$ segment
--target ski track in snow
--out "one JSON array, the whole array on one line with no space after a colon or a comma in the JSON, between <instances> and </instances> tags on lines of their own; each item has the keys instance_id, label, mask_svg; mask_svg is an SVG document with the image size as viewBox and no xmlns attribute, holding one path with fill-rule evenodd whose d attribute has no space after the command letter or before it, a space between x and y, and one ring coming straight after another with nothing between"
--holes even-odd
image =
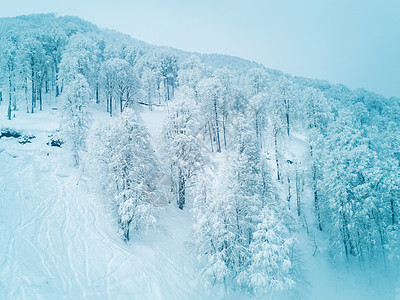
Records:
<instances>
[{"instance_id":1,"label":"ski track in snow","mask_svg":"<svg viewBox=\"0 0 400 300\"><path fill-rule=\"evenodd\" d=\"M64 149L51 148L46 145L48 131L37 130L32 144L21 145L14 139L0 139L0 299L196 299L205 298L192 287L194 269L185 247L185 242L190 234L189 213L182 213L174 208L166 207L169 217L161 211L160 218L167 220L163 226L169 231L165 234L158 232L152 232L146 237L134 237L130 246L123 243L117 232L117 227L111 214L91 190L84 176L68 165L68 151Z\"/></svg>"}]
</instances>

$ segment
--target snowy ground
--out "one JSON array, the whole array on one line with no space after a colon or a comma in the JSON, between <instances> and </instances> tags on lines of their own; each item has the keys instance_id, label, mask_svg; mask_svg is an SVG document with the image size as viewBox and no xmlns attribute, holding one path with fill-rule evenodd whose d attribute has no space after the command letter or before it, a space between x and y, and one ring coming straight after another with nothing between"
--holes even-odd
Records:
<instances>
[{"instance_id":1,"label":"snowy ground","mask_svg":"<svg viewBox=\"0 0 400 300\"><path fill-rule=\"evenodd\" d=\"M151 233L146 237L139 237L129 246L123 243L119 236L113 219L102 199L97 197L79 171L69 166L69 154L67 150L47 146L48 134L58 126L56 116L45 112L39 112L33 115L22 114L12 121L1 121L1 126L13 127L23 131L27 129L37 137L31 144L21 145L13 138L0 138L0 295L0 299L159 299L197 299L201 297L192 286L195 272L185 243L190 234L190 214L182 213L172 207L167 207L160 211L160 222L165 231ZM24 122L18 119L23 116Z\"/></svg>"},{"instance_id":2,"label":"snowy ground","mask_svg":"<svg viewBox=\"0 0 400 300\"><path fill-rule=\"evenodd\" d=\"M191 237L191 218L189 210L181 212L172 204L159 209L159 223L164 230L152 231L146 236L134 237L130 246L126 245L117 234L117 227L105 201L91 186L83 172L70 166L70 153L64 148L47 147L48 135L58 127L57 112L38 112L32 115L20 111L11 122L4 118L6 109L4 103L0 108L0 127L11 127L36 136L30 144L20 145L15 138L0 138L0 299L214 299L213 294L209 295L194 283L198 272L190 247ZM299 237L303 253L307 279L310 283L309 299L394 299L394 291L380 283L372 283L362 276L334 269L322 253L323 246L313 257L314 247L312 240L304 234ZM143 112L143 117L156 142L163 111ZM244 297L234 295L239 299Z\"/></svg>"}]
</instances>

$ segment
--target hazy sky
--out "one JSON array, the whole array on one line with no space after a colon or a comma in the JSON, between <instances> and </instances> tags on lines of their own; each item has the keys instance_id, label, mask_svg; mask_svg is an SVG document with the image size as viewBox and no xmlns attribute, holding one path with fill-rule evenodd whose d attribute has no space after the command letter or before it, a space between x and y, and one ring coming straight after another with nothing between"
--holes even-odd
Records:
<instances>
[{"instance_id":1,"label":"hazy sky","mask_svg":"<svg viewBox=\"0 0 400 300\"><path fill-rule=\"evenodd\" d=\"M194 1L172 0L106 0L56 0L10 0L0 0L0 17L34 13L54 12L64 15L76 15L103 27L115 29L152 44L172 46L180 49L208 53L230 54L262 63L268 67L278 69L291 74L327 80L334 83L341 82L352 88L364 88L378 92L386 96L400 96L400 0L362 0L276 0L272 1L252 0L243 1L211 0Z\"/></svg>"}]
</instances>

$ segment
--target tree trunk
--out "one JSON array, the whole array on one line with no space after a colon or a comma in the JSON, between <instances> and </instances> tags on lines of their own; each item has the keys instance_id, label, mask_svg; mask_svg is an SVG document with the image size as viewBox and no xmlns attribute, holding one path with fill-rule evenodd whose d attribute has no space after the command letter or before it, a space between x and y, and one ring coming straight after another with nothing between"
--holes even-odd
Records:
<instances>
[{"instance_id":1,"label":"tree trunk","mask_svg":"<svg viewBox=\"0 0 400 300\"><path fill-rule=\"evenodd\" d=\"M97 81L96 86L96 94L95 95L96 99L96 103L97 105L100 101L99 100L99 85Z\"/></svg>"},{"instance_id":2,"label":"tree trunk","mask_svg":"<svg viewBox=\"0 0 400 300\"><path fill-rule=\"evenodd\" d=\"M31 113L34 113L35 104L36 100L35 90L34 73L33 66L32 68L32 72L31 74L32 78L31 83L32 93L31 98L32 96L31 109Z\"/></svg>"},{"instance_id":3,"label":"tree trunk","mask_svg":"<svg viewBox=\"0 0 400 300\"><path fill-rule=\"evenodd\" d=\"M11 120L11 111L12 95L12 83L11 74L10 72L9 79L9 97L8 114L8 119Z\"/></svg>"},{"instance_id":4,"label":"tree trunk","mask_svg":"<svg viewBox=\"0 0 400 300\"><path fill-rule=\"evenodd\" d=\"M296 163L296 172L295 170L296 176L296 195L297 209L297 213L299 217L301 214L301 202L300 180L298 172L298 168Z\"/></svg>"},{"instance_id":5,"label":"tree trunk","mask_svg":"<svg viewBox=\"0 0 400 300\"><path fill-rule=\"evenodd\" d=\"M289 211L290 210L291 194L290 178L291 177L287 176L288 192L287 198L288 204Z\"/></svg>"},{"instance_id":6,"label":"tree trunk","mask_svg":"<svg viewBox=\"0 0 400 300\"><path fill-rule=\"evenodd\" d=\"M109 96L107 93L106 97L106 101L107 111L109 114Z\"/></svg>"},{"instance_id":7,"label":"tree trunk","mask_svg":"<svg viewBox=\"0 0 400 300\"><path fill-rule=\"evenodd\" d=\"M318 194L317 187L316 168L315 164L313 162L313 183L314 197L314 201L315 211L317 216L318 226L319 230L322 231L322 222L320 212L320 208Z\"/></svg>"},{"instance_id":8,"label":"tree trunk","mask_svg":"<svg viewBox=\"0 0 400 300\"><path fill-rule=\"evenodd\" d=\"M213 147L212 138L212 134L210 122L208 122L209 131L210 139L211 151L214 152Z\"/></svg>"},{"instance_id":9,"label":"tree trunk","mask_svg":"<svg viewBox=\"0 0 400 300\"><path fill-rule=\"evenodd\" d=\"M290 116L290 105L289 107L290 103L289 100L286 100L287 105L286 108L286 116L287 134L289 137L290 133L290 118L289 120Z\"/></svg>"},{"instance_id":10,"label":"tree trunk","mask_svg":"<svg viewBox=\"0 0 400 300\"><path fill-rule=\"evenodd\" d=\"M275 124L274 133L274 138L275 152L275 156L277 172L277 180L280 181L280 169L279 165L278 150L277 132L276 126Z\"/></svg>"},{"instance_id":11,"label":"tree trunk","mask_svg":"<svg viewBox=\"0 0 400 300\"><path fill-rule=\"evenodd\" d=\"M218 100L214 99L214 103L215 119L216 129L217 145L217 152L221 153L221 146L220 142L219 127L218 117L217 108L217 101Z\"/></svg>"},{"instance_id":12,"label":"tree trunk","mask_svg":"<svg viewBox=\"0 0 400 300\"><path fill-rule=\"evenodd\" d=\"M226 120L225 122L226 118L224 113L223 115L223 119L222 123L223 127L224 143L224 144L225 149L227 145L226 142Z\"/></svg>"},{"instance_id":13,"label":"tree trunk","mask_svg":"<svg viewBox=\"0 0 400 300\"><path fill-rule=\"evenodd\" d=\"M342 222L343 240L346 253L346 257L348 257L348 253L349 253L354 256L358 253L357 252L351 237L349 230L349 223L346 217L345 212L345 207L343 201L344 200L340 200L341 212Z\"/></svg>"},{"instance_id":14,"label":"tree trunk","mask_svg":"<svg viewBox=\"0 0 400 300\"><path fill-rule=\"evenodd\" d=\"M131 220L127 220L129 221L125 221L122 225L123 233L123 237L125 242L129 242L130 238L130 226Z\"/></svg>"},{"instance_id":15,"label":"tree trunk","mask_svg":"<svg viewBox=\"0 0 400 300\"><path fill-rule=\"evenodd\" d=\"M58 83L58 64L56 59L55 62L55 79L56 93L56 97L59 97L60 91Z\"/></svg>"},{"instance_id":16,"label":"tree trunk","mask_svg":"<svg viewBox=\"0 0 400 300\"><path fill-rule=\"evenodd\" d=\"M313 183L314 199L314 203L315 211L317 216L318 226L319 230L321 231L323 230L322 225L322 223L320 211L320 207L318 195L317 186L317 168L314 161L313 155L312 146L310 146L310 154L312 162L312 177Z\"/></svg>"},{"instance_id":17,"label":"tree trunk","mask_svg":"<svg viewBox=\"0 0 400 300\"><path fill-rule=\"evenodd\" d=\"M159 79L157 79L157 91L159 102L158 100L159 104L160 106L161 104L161 97L160 84L161 84Z\"/></svg>"},{"instance_id":18,"label":"tree trunk","mask_svg":"<svg viewBox=\"0 0 400 300\"><path fill-rule=\"evenodd\" d=\"M49 90L49 85L47 76L46 75L45 86L45 93L48 94Z\"/></svg>"},{"instance_id":19,"label":"tree trunk","mask_svg":"<svg viewBox=\"0 0 400 300\"><path fill-rule=\"evenodd\" d=\"M112 95L110 95L109 98L109 105L110 103L109 110L110 115L112 118L112 109L113 111L112 104L113 104L112 101Z\"/></svg>"},{"instance_id":20,"label":"tree trunk","mask_svg":"<svg viewBox=\"0 0 400 300\"><path fill-rule=\"evenodd\" d=\"M28 80L26 77L25 82L25 96L26 108L26 112L29 113L29 108L28 93Z\"/></svg>"},{"instance_id":21,"label":"tree trunk","mask_svg":"<svg viewBox=\"0 0 400 300\"><path fill-rule=\"evenodd\" d=\"M166 76L164 79L164 84L166 92L166 101L169 101L170 99L169 91L169 87Z\"/></svg>"},{"instance_id":22,"label":"tree trunk","mask_svg":"<svg viewBox=\"0 0 400 300\"><path fill-rule=\"evenodd\" d=\"M16 89L14 85L13 90L13 102L12 100L13 104L13 110L16 111L17 109L17 102L16 93Z\"/></svg>"},{"instance_id":23,"label":"tree trunk","mask_svg":"<svg viewBox=\"0 0 400 300\"><path fill-rule=\"evenodd\" d=\"M179 177L178 182L179 180L178 195L178 208L182 210L185 204L185 186L186 180L184 176L183 175L181 170L179 170Z\"/></svg>"},{"instance_id":24,"label":"tree trunk","mask_svg":"<svg viewBox=\"0 0 400 300\"><path fill-rule=\"evenodd\" d=\"M169 74L168 79L168 83L170 90L169 95L170 99L173 99L174 97L175 87L175 83L174 76L171 74Z\"/></svg>"},{"instance_id":25,"label":"tree trunk","mask_svg":"<svg viewBox=\"0 0 400 300\"><path fill-rule=\"evenodd\" d=\"M41 83L38 88L38 94L40 107L40 111L42 111L43 108L42 103L42 88Z\"/></svg>"}]
</instances>

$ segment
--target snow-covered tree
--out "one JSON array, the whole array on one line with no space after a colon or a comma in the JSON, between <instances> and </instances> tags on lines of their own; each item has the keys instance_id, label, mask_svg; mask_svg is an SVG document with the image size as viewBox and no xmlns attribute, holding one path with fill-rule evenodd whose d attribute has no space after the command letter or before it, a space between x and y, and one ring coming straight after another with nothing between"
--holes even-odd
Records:
<instances>
[{"instance_id":1,"label":"snow-covered tree","mask_svg":"<svg viewBox=\"0 0 400 300\"><path fill-rule=\"evenodd\" d=\"M195 101L194 90L187 87L183 87L177 91L176 96L169 108L168 118L163 127L163 141L162 150L170 164L173 178L175 178L177 183L177 201L179 209L183 209L186 201L186 193L187 183L207 162L207 158L202 147L199 142L196 136L197 131L200 129L198 117L199 111Z\"/></svg>"},{"instance_id":2,"label":"snow-covered tree","mask_svg":"<svg viewBox=\"0 0 400 300\"><path fill-rule=\"evenodd\" d=\"M11 120L12 102L13 97L16 97L12 94L14 93L15 81L16 74L18 61L17 60L18 42L16 36L4 36L0 38L0 68L5 71L7 75L8 99L8 107L7 116L9 120Z\"/></svg>"},{"instance_id":3,"label":"snow-covered tree","mask_svg":"<svg viewBox=\"0 0 400 300\"><path fill-rule=\"evenodd\" d=\"M179 67L178 69L177 59L175 55L167 53L162 53L161 58L159 65L160 73L165 91L165 100L167 101L171 100L174 96L174 92L176 87L177 82L177 78Z\"/></svg>"},{"instance_id":4,"label":"snow-covered tree","mask_svg":"<svg viewBox=\"0 0 400 300\"><path fill-rule=\"evenodd\" d=\"M64 52L63 52L60 64L60 77L61 85L68 84L70 77L74 78L74 74L78 73L84 76L88 83L93 95L98 93L97 89L98 87L100 66L101 62L99 45L93 36L81 34L79 34L72 37L69 41Z\"/></svg>"},{"instance_id":5,"label":"snow-covered tree","mask_svg":"<svg viewBox=\"0 0 400 300\"><path fill-rule=\"evenodd\" d=\"M157 73L149 68L145 67L142 73L141 80L141 85L144 92L145 97L146 101L142 104L147 104L151 110L153 105L158 99L157 80Z\"/></svg>"},{"instance_id":6,"label":"snow-covered tree","mask_svg":"<svg viewBox=\"0 0 400 300\"><path fill-rule=\"evenodd\" d=\"M90 91L89 86L84 76L80 74L76 74L74 79L71 79L65 88L62 95L62 100L61 113L62 117L61 122L61 127L66 139L70 144L72 148L75 164L78 165L80 161L80 157L79 152L85 149L86 145L86 141L90 120L90 116L88 104L90 95Z\"/></svg>"},{"instance_id":7,"label":"snow-covered tree","mask_svg":"<svg viewBox=\"0 0 400 300\"><path fill-rule=\"evenodd\" d=\"M117 58L112 58L103 63L102 70L102 82L107 95L107 106L111 116L113 113L113 105L115 108L116 103L113 104L113 98L117 100L119 104L119 111L121 114L127 106L133 107L135 102L140 98L140 83L132 66L125 60Z\"/></svg>"},{"instance_id":8,"label":"snow-covered tree","mask_svg":"<svg viewBox=\"0 0 400 300\"><path fill-rule=\"evenodd\" d=\"M161 75L160 62L161 58L161 54L155 51L148 52L141 56L137 61L135 65L135 69L140 76L141 81L145 96L148 98L153 96L154 93L154 102L159 104L160 106L165 99L162 95L166 93L162 91L162 83L163 79Z\"/></svg>"},{"instance_id":9,"label":"snow-covered tree","mask_svg":"<svg viewBox=\"0 0 400 300\"><path fill-rule=\"evenodd\" d=\"M140 84L132 66L128 62L124 60L115 59L108 62L112 65L114 76L114 85L115 91L119 101L120 107L120 112L122 113L125 107L134 105L133 101L138 99L139 89Z\"/></svg>"},{"instance_id":10,"label":"snow-covered tree","mask_svg":"<svg viewBox=\"0 0 400 300\"><path fill-rule=\"evenodd\" d=\"M274 130L274 135L281 136L290 136L290 130L292 122L291 120L292 112L291 104L295 95L296 87L292 80L291 80L285 76L280 76L270 87L268 90L270 100L269 105L270 116L273 124Z\"/></svg>"},{"instance_id":11,"label":"snow-covered tree","mask_svg":"<svg viewBox=\"0 0 400 300\"><path fill-rule=\"evenodd\" d=\"M193 226L197 252L203 269L200 275L206 285L223 285L227 288L235 285L236 274L241 272L241 265L248 256L247 249L242 246L236 237L238 228L234 225L237 223L235 216L236 212L235 204L233 200L235 195L233 190L227 188L227 178L231 173L227 174L228 169L222 167L219 172L213 177L211 177L212 184L209 183L201 185L202 188L196 198L194 208L194 222ZM211 176L206 173L202 176Z\"/></svg>"},{"instance_id":12,"label":"snow-covered tree","mask_svg":"<svg viewBox=\"0 0 400 300\"><path fill-rule=\"evenodd\" d=\"M222 86L223 87L221 97L219 108L221 116L222 129L223 139L224 143L223 144L226 149L227 145L227 132L229 125L229 116L233 100L233 96L237 91L234 74L230 70L226 68L218 69L214 70L213 77L218 79Z\"/></svg>"},{"instance_id":13,"label":"snow-covered tree","mask_svg":"<svg viewBox=\"0 0 400 300\"><path fill-rule=\"evenodd\" d=\"M293 234L289 229L288 218L280 204L276 201L269 176L262 176L269 173L261 162L260 151L255 134L251 127L243 117L237 116L235 144L236 148L231 152L226 152L219 170L209 180L209 172L202 173L202 180L197 180L198 184L193 212L194 216L194 235L200 260L203 265L202 277L208 284L215 285L221 284L228 288L240 287L249 292L273 295L279 293L289 292L296 285L296 260L293 256L294 244Z\"/></svg>"},{"instance_id":14,"label":"snow-covered tree","mask_svg":"<svg viewBox=\"0 0 400 300\"><path fill-rule=\"evenodd\" d=\"M249 268L249 285L256 294L267 296L272 299L284 295L289 295L296 287L298 270L295 253L295 244L293 235L290 231L286 220L282 217L282 213L277 208L284 209L277 204L272 202L265 206L260 212L260 216L261 222L257 225L257 229L253 234L253 240L250 246L252 259Z\"/></svg>"},{"instance_id":15,"label":"snow-covered tree","mask_svg":"<svg viewBox=\"0 0 400 300\"><path fill-rule=\"evenodd\" d=\"M249 95L251 96L256 95L265 91L270 83L271 79L269 75L264 69L258 68L254 68L249 70L246 74L245 81L245 85Z\"/></svg>"},{"instance_id":16,"label":"snow-covered tree","mask_svg":"<svg viewBox=\"0 0 400 300\"><path fill-rule=\"evenodd\" d=\"M113 203L117 213L118 221L124 241L129 241L131 237L130 233L132 229L136 231L142 229L146 229L156 222L153 210L152 202L155 196L154 193L155 189L153 180L159 168L155 155L149 141L149 135L141 119L136 112L128 108L116 118L102 124L95 128L90 140L90 152L93 156L94 161L97 165L96 172L99 177L100 183L104 188L108 195L113 198Z\"/></svg>"},{"instance_id":17,"label":"snow-covered tree","mask_svg":"<svg viewBox=\"0 0 400 300\"><path fill-rule=\"evenodd\" d=\"M252 96L249 100L248 107L246 108L246 112L248 115L249 120L253 122L254 129L259 143L262 149L264 142L264 133L267 128L267 120L268 102L269 98L268 94L264 93L259 93Z\"/></svg>"},{"instance_id":18,"label":"snow-covered tree","mask_svg":"<svg viewBox=\"0 0 400 300\"><path fill-rule=\"evenodd\" d=\"M179 86L186 86L195 89L199 81L207 76L206 70L206 66L202 63L200 57L193 55L188 58L188 59L184 61L181 68L178 72Z\"/></svg>"},{"instance_id":19,"label":"snow-covered tree","mask_svg":"<svg viewBox=\"0 0 400 300\"><path fill-rule=\"evenodd\" d=\"M42 36L42 41L44 49L48 58L48 62L50 65L48 69L48 80L46 83L47 90L48 88L48 81L52 84L52 88L55 88L55 96L58 97L60 93L60 89L58 80L60 63L62 58L62 54L65 48L67 41L67 37L64 31L60 27L50 26L52 27L47 29Z\"/></svg>"},{"instance_id":20,"label":"snow-covered tree","mask_svg":"<svg viewBox=\"0 0 400 300\"><path fill-rule=\"evenodd\" d=\"M40 105L40 110L42 110L42 94L43 82L48 64L47 65L48 58L43 47L43 45L37 37L33 35L30 35L24 39L23 49L24 53L24 62L27 66L25 70L28 72L27 77L28 75L31 82L31 112L33 113L36 106L38 100Z\"/></svg>"},{"instance_id":21,"label":"snow-covered tree","mask_svg":"<svg viewBox=\"0 0 400 300\"><path fill-rule=\"evenodd\" d=\"M117 50L119 58L126 60L133 68L144 54L144 50L134 45L132 45L124 43L118 51Z\"/></svg>"},{"instance_id":22,"label":"snow-covered tree","mask_svg":"<svg viewBox=\"0 0 400 300\"><path fill-rule=\"evenodd\" d=\"M310 158L309 163L311 171L312 189L314 201L314 208L317 219L317 225L320 230L322 230L322 223L321 205L319 197L320 191L319 182L322 175L322 170L321 170L324 158L323 156L324 140L328 123L332 117L331 113L331 109L322 93L313 88L306 88L303 92L303 108L302 110L306 117L304 125L308 134L308 139Z\"/></svg>"},{"instance_id":23,"label":"snow-covered tree","mask_svg":"<svg viewBox=\"0 0 400 300\"><path fill-rule=\"evenodd\" d=\"M211 150L213 151L213 141L215 141L217 149L216 150L217 152L221 152L221 107L223 99L224 92L224 87L221 82L218 78L212 77L214 78L206 78L200 81L196 87L196 91L201 104L202 110L203 122L210 135Z\"/></svg>"},{"instance_id":24,"label":"snow-covered tree","mask_svg":"<svg viewBox=\"0 0 400 300\"><path fill-rule=\"evenodd\" d=\"M384 212L378 190L382 176L377 160L376 154L370 150L366 141L362 136L362 133L346 124L351 116L345 115L329 127L330 133L322 173L321 187L324 204L323 212L325 216L326 225L331 234L333 244L332 249L335 254L346 256L352 255L357 256L362 260L372 257L376 257L378 251L382 251L386 242L384 225L379 220L383 217L381 212Z\"/></svg>"}]
</instances>

